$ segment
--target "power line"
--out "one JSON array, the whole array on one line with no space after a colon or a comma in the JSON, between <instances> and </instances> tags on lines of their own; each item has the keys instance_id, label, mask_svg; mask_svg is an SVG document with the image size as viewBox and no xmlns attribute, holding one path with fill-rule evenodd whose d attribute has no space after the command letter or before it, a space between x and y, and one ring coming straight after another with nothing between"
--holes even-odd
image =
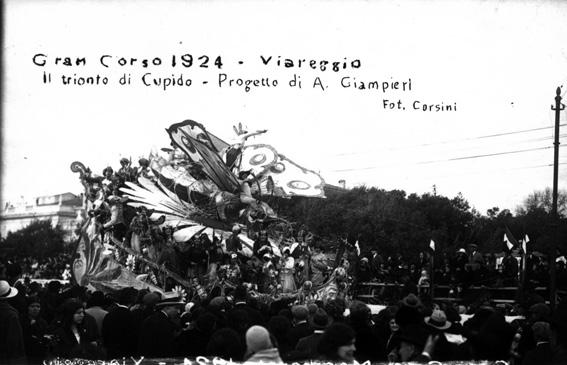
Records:
<instances>
[{"instance_id":1,"label":"power line","mask_svg":"<svg viewBox=\"0 0 567 365\"><path fill-rule=\"evenodd\" d=\"M553 128L553 126L549 126L547 127L542 127L522 130L493 134L474 137L434 142L430 143L426 143L414 145L403 146L390 148L385 150L395 150L411 148L420 147L424 147L440 145L460 142L469 141L492 138L531 132ZM363 154L368 153L373 153L377 150L371 150L373 151L350 152L335 154L332 156L343 156ZM562 124L559 126L567 126L567 122L566 124Z\"/></svg>"},{"instance_id":2,"label":"power line","mask_svg":"<svg viewBox=\"0 0 567 365\"><path fill-rule=\"evenodd\" d=\"M417 165L437 163L443 162L460 161L469 159L473 159L489 157L512 154L522 153L543 150L551 149L553 146L545 146L547 147L542 147L511 151L499 152L479 155L465 156L453 158L437 160L423 161L418 162L409 164L410 165ZM359 171L376 169L386 167L384 166L368 166L370 167L356 168L346 169L330 170L333 172L338 172Z\"/></svg>"},{"instance_id":3,"label":"power line","mask_svg":"<svg viewBox=\"0 0 567 365\"><path fill-rule=\"evenodd\" d=\"M498 172L507 171L530 170L528 169L546 168L553 167L553 164L543 164L541 165L537 165L521 167L507 168L495 170L473 171L469 171L462 173L447 175L438 175L426 176L423 178L430 179L442 179L447 177L451 177L471 175L491 173ZM562 162L558 165L567 165L567 162Z\"/></svg>"}]
</instances>

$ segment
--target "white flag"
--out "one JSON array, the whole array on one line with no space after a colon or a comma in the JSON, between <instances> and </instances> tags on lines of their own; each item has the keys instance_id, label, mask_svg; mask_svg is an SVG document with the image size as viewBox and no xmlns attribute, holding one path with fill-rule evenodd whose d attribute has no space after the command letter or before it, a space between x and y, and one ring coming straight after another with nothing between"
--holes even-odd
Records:
<instances>
[{"instance_id":1,"label":"white flag","mask_svg":"<svg viewBox=\"0 0 567 365\"><path fill-rule=\"evenodd\" d=\"M527 254L527 243L529 242L529 238L527 234L525 234L525 236L522 242L522 248L524 252L524 254Z\"/></svg>"},{"instance_id":2,"label":"white flag","mask_svg":"<svg viewBox=\"0 0 567 365\"><path fill-rule=\"evenodd\" d=\"M507 246L510 251L513 247L513 244L511 242L508 238L506 233L504 233L504 237L503 239Z\"/></svg>"},{"instance_id":3,"label":"white flag","mask_svg":"<svg viewBox=\"0 0 567 365\"><path fill-rule=\"evenodd\" d=\"M435 250L435 242L432 240L430 240L430 244L429 246L434 252Z\"/></svg>"}]
</instances>

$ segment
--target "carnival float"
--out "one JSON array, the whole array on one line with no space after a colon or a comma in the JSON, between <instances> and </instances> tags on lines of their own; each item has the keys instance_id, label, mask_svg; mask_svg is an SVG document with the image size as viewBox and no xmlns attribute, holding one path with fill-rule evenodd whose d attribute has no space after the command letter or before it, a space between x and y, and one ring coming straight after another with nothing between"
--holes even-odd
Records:
<instances>
[{"instance_id":1,"label":"carnival float","mask_svg":"<svg viewBox=\"0 0 567 365\"><path fill-rule=\"evenodd\" d=\"M299 196L316 199L325 198L323 178L316 172L302 167L280 153L272 145L250 143L251 137L262 135L266 130L248 132L240 125L233 127L236 136L233 143L227 143L206 130L203 124L190 120L171 125L167 130L172 145L141 159L134 168L130 159L122 158L117 172L109 165L98 176L82 163L76 161L71 164L71 170L79 174L84 190L86 216L81 228L72 269L74 280L80 285L109 292L126 287L145 288L167 295L185 296L186 300L205 297L215 290L223 294L238 285L246 285L252 294L270 299L285 297L301 302L348 295L348 259L340 263L312 247L313 235L299 222L291 222L277 215L271 205L278 200Z\"/></svg>"}]
</instances>

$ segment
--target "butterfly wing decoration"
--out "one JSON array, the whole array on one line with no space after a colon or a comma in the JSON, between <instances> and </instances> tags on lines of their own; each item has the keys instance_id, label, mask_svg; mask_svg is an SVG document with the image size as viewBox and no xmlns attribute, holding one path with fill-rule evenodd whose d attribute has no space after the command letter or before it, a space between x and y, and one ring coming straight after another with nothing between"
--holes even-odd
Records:
<instances>
[{"instance_id":1,"label":"butterfly wing decoration","mask_svg":"<svg viewBox=\"0 0 567 365\"><path fill-rule=\"evenodd\" d=\"M236 177L230 170L219 155L220 150L217 148L223 146L220 139L216 137L212 138L201 124L191 120L187 120L183 122L171 125L167 130L173 144L183 150L192 161L201 164L204 172L217 186L221 190L232 193L238 193L240 185ZM229 144L224 144L227 148Z\"/></svg>"},{"instance_id":2,"label":"butterfly wing decoration","mask_svg":"<svg viewBox=\"0 0 567 365\"><path fill-rule=\"evenodd\" d=\"M272 194L276 196L285 197L295 196L318 197L324 198L324 187L325 183L322 177L317 173L301 166L284 156L280 154L271 146L263 144L245 146L242 152L241 170L251 170L255 175L260 177L259 185L262 194Z\"/></svg>"},{"instance_id":3,"label":"butterfly wing decoration","mask_svg":"<svg viewBox=\"0 0 567 365\"><path fill-rule=\"evenodd\" d=\"M129 200L128 205L137 208L143 206L154 211L153 219L161 215L165 216L165 224L177 227L202 225L222 230L230 230L230 225L217 220L215 216L201 209L197 206L183 201L162 185L159 181L155 183L149 179L141 177L138 180L139 185L129 182L126 183L127 187L119 188Z\"/></svg>"},{"instance_id":4,"label":"butterfly wing decoration","mask_svg":"<svg viewBox=\"0 0 567 365\"><path fill-rule=\"evenodd\" d=\"M139 290L148 288L153 291L162 292L160 288L137 280L134 274L125 268L115 260L113 253L109 254L105 253L106 247L101 238L100 225L96 224L94 217L90 217L82 227L74 258L72 274L76 283L82 286L89 286L101 291L119 290L128 287L132 287Z\"/></svg>"}]
</instances>

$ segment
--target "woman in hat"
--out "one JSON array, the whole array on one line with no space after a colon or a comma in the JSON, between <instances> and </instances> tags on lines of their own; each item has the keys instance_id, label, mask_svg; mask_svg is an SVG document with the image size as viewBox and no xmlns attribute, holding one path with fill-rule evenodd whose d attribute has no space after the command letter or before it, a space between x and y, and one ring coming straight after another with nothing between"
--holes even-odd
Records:
<instances>
[{"instance_id":1,"label":"woman in hat","mask_svg":"<svg viewBox=\"0 0 567 365\"><path fill-rule=\"evenodd\" d=\"M354 360L354 353L356 349L355 344L355 332L350 326L343 323L332 323L325 331L318 345L317 350L321 355L320 360L338 362L343 362L352 363Z\"/></svg>"}]
</instances>

